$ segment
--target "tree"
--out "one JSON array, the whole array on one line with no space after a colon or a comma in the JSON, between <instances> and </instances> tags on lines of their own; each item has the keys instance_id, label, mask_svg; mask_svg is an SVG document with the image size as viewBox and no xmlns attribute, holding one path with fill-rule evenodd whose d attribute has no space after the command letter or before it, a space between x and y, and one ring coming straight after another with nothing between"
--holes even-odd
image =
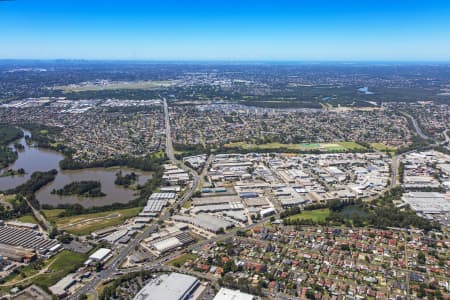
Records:
<instances>
[{"instance_id":1,"label":"tree","mask_svg":"<svg viewBox=\"0 0 450 300\"><path fill-rule=\"evenodd\" d=\"M424 265L426 262L426 258L425 254L421 251L420 251L417 256L417 260L418 264Z\"/></svg>"}]
</instances>

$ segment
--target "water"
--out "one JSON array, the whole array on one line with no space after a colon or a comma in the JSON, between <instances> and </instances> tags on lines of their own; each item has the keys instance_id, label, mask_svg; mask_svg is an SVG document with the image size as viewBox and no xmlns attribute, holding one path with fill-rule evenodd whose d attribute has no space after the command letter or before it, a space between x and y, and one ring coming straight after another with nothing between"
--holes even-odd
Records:
<instances>
[{"instance_id":1,"label":"water","mask_svg":"<svg viewBox=\"0 0 450 300\"><path fill-rule=\"evenodd\" d=\"M367 87L361 87L363 88L359 88L358 91L363 93L367 95L373 95L374 93L368 90L370 89Z\"/></svg>"},{"instance_id":2,"label":"water","mask_svg":"<svg viewBox=\"0 0 450 300\"><path fill-rule=\"evenodd\" d=\"M130 173L132 171L139 175L138 182L143 185L147 180L151 178L151 172L145 172L138 170L120 167L110 168L98 168L75 170L61 170L59 166L59 161L63 159L63 155L57 152L40 148L28 146L24 137L18 142L25 147L24 151L20 151L16 162L7 168L15 170L22 168L27 172L24 176L0 177L0 190L5 190L13 188L26 182L34 171L47 171L53 169L59 170L55 180L42 188L36 193L36 197L41 204L47 204L55 206L62 204L79 204L85 207L99 206L103 206L115 203L126 203L136 198L137 191L121 187L114 184L115 175L120 169L125 174ZM90 198L73 196L61 196L50 193L54 189L59 189L72 182L83 180L91 180L100 181L102 186L102 191L107 195L103 197ZM30 132L24 130L24 134L31 136Z\"/></svg>"}]
</instances>

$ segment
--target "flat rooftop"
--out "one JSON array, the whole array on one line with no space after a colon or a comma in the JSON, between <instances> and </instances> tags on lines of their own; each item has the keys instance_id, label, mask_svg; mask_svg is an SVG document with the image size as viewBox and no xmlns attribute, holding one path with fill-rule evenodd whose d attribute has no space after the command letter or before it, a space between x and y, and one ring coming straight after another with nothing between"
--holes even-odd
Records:
<instances>
[{"instance_id":1,"label":"flat rooftop","mask_svg":"<svg viewBox=\"0 0 450 300\"><path fill-rule=\"evenodd\" d=\"M257 299L257 297L250 294L245 293L241 292L238 290L233 290L225 288L221 288L214 298L214 300L252 300Z\"/></svg>"},{"instance_id":2,"label":"flat rooftop","mask_svg":"<svg viewBox=\"0 0 450 300\"><path fill-rule=\"evenodd\" d=\"M189 298L193 291L197 288L199 284L199 280L195 277L188 275L177 273L172 273L170 274L164 274L152 280L140 290L138 294L135 296L134 300L159 300L163 299L172 300L184 300Z\"/></svg>"}]
</instances>

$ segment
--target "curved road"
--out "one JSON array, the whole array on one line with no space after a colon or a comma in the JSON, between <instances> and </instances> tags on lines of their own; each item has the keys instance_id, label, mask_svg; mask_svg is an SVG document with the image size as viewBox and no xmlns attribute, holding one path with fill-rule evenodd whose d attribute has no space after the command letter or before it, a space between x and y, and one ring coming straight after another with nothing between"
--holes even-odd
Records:
<instances>
[{"instance_id":1,"label":"curved road","mask_svg":"<svg viewBox=\"0 0 450 300\"><path fill-rule=\"evenodd\" d=\"M417 121L414 117L407 113L402 111L400 111L400 113L410 119L412 123L417 134L423 139L430 139L430 137L424 134L424 133L420 127Z\"/></svg>"},{"instance_id":2,"label":"curved road","mask_svg":"<svg viewBox=\"0 0 450 300\"><path fill-rule=\"evenodd\" d=\"M444 134L445 140L444 145L446 145L449 149L450 147L450 129L446 129L448 130L445 130L443 134Z\"/></svg>"}]
</instances>

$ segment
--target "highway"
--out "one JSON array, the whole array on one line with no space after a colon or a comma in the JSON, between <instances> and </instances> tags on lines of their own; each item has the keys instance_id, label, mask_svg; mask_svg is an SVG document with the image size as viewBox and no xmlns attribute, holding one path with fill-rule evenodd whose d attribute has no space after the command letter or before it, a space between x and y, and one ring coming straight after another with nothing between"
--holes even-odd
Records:
<instances>
[{"instance_id":1,"label":"highway","mask_svg":"<svg viewBox=\"0 0 450 300\"><path fill-rule=\"evenodd\" d=\"M391 188L394 188L397 184L397 180L399 168L399 157L400 156L396 155L392 157L391 168Z\"/></svg>"},{"instance_id":2,"label":"highway","mask_svg":"<svg viewBox=\"0 0 450 300\"><path fill-rule=\"evenodd\" d=\"M164 110L165 125L166 141L166 152L167 156L171 162L177 165L184 170L190 173L192 178L193 182L188 192L184 194L177 204L183 205L187 200L191 198L194 193L197 189L199 185L200 180L199 175L195 170L187 166L181 161L177 160L174 154L174 152L171 134L170 119L168 104L166 98L163 98Z\"/></svg>"},{"instance_id":3,"label":"highway","mask_svg":"<svg viewBox=\"0 0 450 300\"><path fill-rule=\"evenodd\" d=\"M448 129L443 132L445 139L444 146L447 146L447 148L450 148L450 129Z\"/></svg>"},{"instance_id":4,"label":"highway","mask_svg":"<svg viewBox=\"0 0 450 300\"><path fill-rule=\"evenodd\" d=\"M158 219L154 220L152 225L134 239L124 248L120 250L118 254L113 257L108 263L106 268L98 273L96 275L91 281L76 291L70 298L71 299L77 300L80 295L85 294L93 294L96 298L96 292L95 287L102 281L109 278L112 278L118 270L118 268L123 261L140 243L143 240L159 229L156 223L167 220L170 216L170 209L165 209L161 214ZM164 97L165 132L166 134L166 152L167 156L172 163L176 164L181 168L189 172L193 180L188 191L176 202L171 207L175 209L177 205L183 206L184 203L191 198L193 194L197 189L199 185L199 176L197 172L182 163L175 158L171 136L170 122L167 102ZM159 260L157 260L152 263L153 268Z\"/></svg>"},{"instance_id":5,"label":"highway","mask_svg":"<svg viewBox=\"0 0 450 300\"><path fill-rule=\"evenodd\" d=\"M426 135L424 133L420 127L417 121L414 117L409 114L405 112L401 111L400 113L410 119L412 123L417 134L423 139L429 139L431 138Z\"/></svg>"}]
</instances>

